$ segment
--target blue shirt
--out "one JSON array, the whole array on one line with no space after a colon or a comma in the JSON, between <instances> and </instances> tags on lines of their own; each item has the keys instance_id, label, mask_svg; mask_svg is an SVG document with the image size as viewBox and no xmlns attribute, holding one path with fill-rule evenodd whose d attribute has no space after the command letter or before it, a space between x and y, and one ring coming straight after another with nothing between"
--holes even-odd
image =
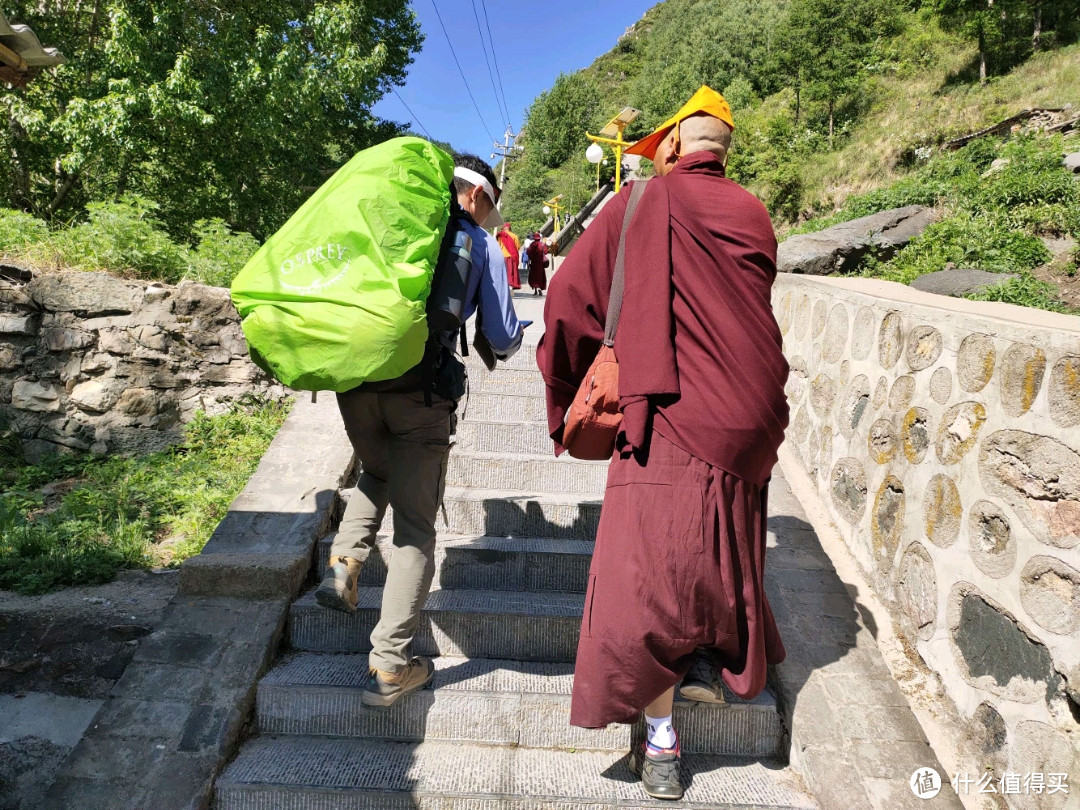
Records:
<instances>
[{"instance_id":1,"label":"blue shirt","mask_svg":"<svg viewBox=\"0 0 1080 810\"><path fill-rule=\"evenodd\" d=\"M507 359L517 351L522 342L523 330L513 306L506 270L505 260L497 239L467 219L462 219L461 226L472 239L472 265L479 270L471 275L467 292L466 318L471 317L479 307L482 313L482 330L493 350L503 359Z\"/></svg>"}]
</instances>

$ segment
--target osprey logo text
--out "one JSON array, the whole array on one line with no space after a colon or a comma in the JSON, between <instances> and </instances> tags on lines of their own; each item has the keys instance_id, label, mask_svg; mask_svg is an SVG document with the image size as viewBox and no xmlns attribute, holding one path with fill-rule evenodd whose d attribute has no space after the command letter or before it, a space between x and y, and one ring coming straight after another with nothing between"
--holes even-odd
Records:
<instances>
[{"instance_id":1,"label":"osprey logo text","mask_svg":"<svg viewBox=\"0 0 1080 810\"><path fill-rule=\"evenodd\" d=\"M309 248L283 260L279 267L281 284L284 288L293 292L308 294L320 291L332 286L342 279L348 271L351 262L346 246L336 243L328 243ZM332 276L323 275L327 271L333 272ZM343 260L345 265L339 266Z\"/></svg>"}]
</instances>

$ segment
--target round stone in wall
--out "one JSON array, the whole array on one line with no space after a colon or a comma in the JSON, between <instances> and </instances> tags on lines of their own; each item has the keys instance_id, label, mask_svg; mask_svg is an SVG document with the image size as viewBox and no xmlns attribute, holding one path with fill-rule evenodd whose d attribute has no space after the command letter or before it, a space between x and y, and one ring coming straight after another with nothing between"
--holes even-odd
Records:
<instances>
[{"instance_id":1,"label":"round stone in wall","mask_svg":"<svg viewBox=\"0 0 1080 810\"><path fill-rule=\"evenodd\" d=\"M884 317L879 331L878 346L879 362L883 368L890 369L896 364L903 352L904 339L901 315L897 312L890 312Z\"/></svg>"},{"instance_id":2,"label":"round stone in wall","mask_svg":"<svg viewBox=\"0 0 1080 810\"><path fill-rule=\"evenodd\" d=\"M840 385L845 387L849 384L850 376L851 364L849 360L844 360L840 368Z\"/></svg>"},{"instance_id":3,"label":"round stone in wall","mask_svg":"<svg viewBox=\"0 0 1080 810\"><path fill-rule=\"evenodd\" d=\"M796 340L802 340L806 333L810 318L810 300L808 295L803 294L800 298L794 314L794 336Z\"/></svg>"},{"instance_id":4,"label":"round stone in wall","mask_svg":"<svg viewBox=\"0 0 1080 810\"><path fill-rule=\"evenodd\" d=\"M881 485L876 495L872 514L871 529L871 537L876 557L884 568L890 568L904 530L905 494L903 486L899 479L894 476L888 476Z\"/></svg>"},{"instance_id":5,"label":"round stone in wall","mask_svg":"<svg viewBox=\"0 0 1080 810\"><path fill-rule=\"evenodd\" d=\"M812 380L810 388L810 401L816 414L823 419L828 417L835 402L837 390L836 382L828 375L820 374Z\"/></svg>"},{"instance_id":6,"label":"round stone in wall","mask_svg":"<svg viewBox=\"0 0 1080 810\"><path fill-rule=\"evenodd\" d=\"M791 327L793 318L792 306L793 300L793 293L789 290L782 298L779 310L778 324L782 334L787 334Z\"/></svg>"},{"instance_id":7,"label":"round stone in wall","mask_svg":"<svg viewBox=\"0 0 1080 810\"><path fill-rule=\"evenodd\" d=\"M801 401L808 384L806 360L802 357L797 355L791 357L789 362L790 370L785 386L785 392L791 405L795 406Z\"/></svg>"},{"instance_id":8,"label":"round stone in wall","mask_svg":"<svg viewBox=\"0 0 1080 810\"><path fill-rule=\"evenodd\" d=\"M821 445L819 461L819 467L823 470L828 469L833 455L833 430L831 426L826 425L821 428Z\"/></svg>"},{"instance_id":9,"label":"round stone in wall","mask_svg":"<svg viewBox=\"0 0 1080 810\"><path fill-rule=\"evenodd\" d=\"M938 474L932 478L924 493L923 506L926 536L937 546L944 548L951 546L958 538L963 514L963 509L959 491L954 481L946 475Z\"/></svg>"},{"instance_id":10,"label":"round stone in wall","mask_svg":"<svg viewBox=\"0 0 1080 810\"><path fill-rule=\"evenodd\" d=\"M938 433L936 445L938 459L944 464L954 464L959 462L976 444L982 427L986 420L986 411L984 406L977 402L964 402L950 408L943 417Z\"/></svg>"},{"instance_id":11,"label":"round stone in wall","mask_svg":"<svg viewBox=\"0 0 1080 810\"><path fill-rule=\"evenodd\" d=\"M868 449L870 457L875 463L883 465L889 463L895 458L898 443L896 431L891 421L886 419L879 419L871 426L868 437Z\"/></svg>"},{"instance_id":12,"label":"round stone in wall","mask_svg":"<svg viewBox=\"0 0 1080 810\"><path fill-rule=\"evenodd\" d=\"M939 404L944 405L951 398L953 384L952 375L948 368L942 366L935 370L930 381L930 392L933 399Z\"/></svg>"},{"instance_id":13,"label":"round stone in wall","mask_svg":"<svg viewBox=\"0 0 1080 810\"><path fill-rule=\"evenodd\" d=\"M885 376L881 376L877 382L872 401L875 408L880 408L885 404L888 393L888 382Z\"/></svg>"},{"instance_id":14,"label":"round stone in wall","mask_svg":"<svg viewBox=\"0 0 1080 810\"><path fill-rule=\"evenodd\" d=\"M901 432L901 439L905 456L911 464L920 464L925 458L928 449L931 443L931 414L925 409L917 407L911 409L906 413L902 423Z\"/></svg>"},{"instance_id":15,"label":"round stone in wall","mask_svg":"<svg viewBox=\"0 0 1080 810\"><path fill-rule=\"evenodd\" d=\"M1020 593L1022 604L1033 620L1046 631L1061 635L1070 635L1080 629L1080 572L1058 559L1047 556L1035 556L1028 561L1021 574Z\"/></svg>"},{"instance_id":16,"label":"round stone in wall","mask_svg":"<svg viewBox=\"0 0 1080 810\"><path fill-rule=\"evenodd\" d=\"M858 375L850 384L845 392L842 410L839 416L839 426L841 434L845 436L850 436L857 430L869 407L870 403L869 380L865 375Z\"/></svg>"},{"instance_id":17,"label":"round stone in wall","mask_svg":"<svg viewBox=\"0 0 1080 810\"><path fill-rule=\"evenodd\" d=\"M926 549L919 542L913 542L904 553L899 569L897 585L897 592L902 612L910 631L923 641L931 639L935 629L937 614L937 587L935 570L932 559Z\"/></svg>"},{"instance_id":18,"label":"round stone in wall","mask_svg":"<svg viewBox=\"0 0 1080 810\"><path fill-rule=\"evenodd\" d=\"M921 325L912 329L907 341L906 357L909 368L913 371L918 371L928 368L934 364L940 356L943 345L943 339L941 334L936 328L926 325Z\"/></svg>"},{"instance_id":19,"label":"round stone in wall","mask_svg":"<svg viewBox=\"0 0 1080 810\"><path fill-rule=\"evenodd\" d=\"M876 318L874 312L870 307L861 306L856 316L853 329L851 355L854 360L858 361L865 360L869 355L873 347Z\"/></svg>"},{"instance_id":20,"label":"round stone in wall","mask_svg":"<svg viewBox=\"0 0 1080 810\"><path fill-rule=\"evenodd\" d=\"M1013 344L1002 357L1000 375L1001 379L1000 392L1002 405L1006 413L1011 416L1020 416L1029 411L1040 389L1045 372L1046 360L1045 354L1040 348L1025 344Z\"/></svg>"},{"instance_id":21,"label":"round stone in wall","mask_svg":"<svg viewBox=\"0 0 1080 810\"><path fill-rule=\"evenodd\" d=\"M807 445L806 454L809 461L808 468L811 474L814 475L821 465L820 456L821 445L819 435L817 430L812 430L807 441Z\"/></svg>"},{"instance_id":22,"label":"round stone in wall","mask_svg":"<svg viewBox=\"0 0 1080 810\"><path fill-rule=\"evenodd\" d=\"M1065 444L1050 437L1019 431L995 431L980 447L979 467L980 479L988 496L1006 504L1011 508L1039 542L1059 548L1069 549L1080 545L1080 454Z\"/></svg>"},{"instance_id":23,"label":"round stone in wall","mask_svg":"<svg viewBox=\"0 0 1080 810\"><path fill-rule=\"evenodd\" d=\"M810 420L805 403L797 412L792 423L791 430L792 436L795 440L796 444L801 445L805 442L810 429Z\"/></svg>"},{"instance_id":24,"label":"round stone in wall","mask_svg":"<svg viewBox=\"0 0 1080 810\"><path fill-rule=\"evenodd\" d=\"M1009 522L1003 511L990 501L980 500L972 506L968 521L968 540L970 553L977 568L988 576L997 579L1007 576L1014 568L1017 556L1016 544L1012 536Z\"/></svg>"},{"instance_id":25,"label":"round stone in wall","mask_svg":"<svg viewBox=\"0 0 1080 810\"><path fill-rule=\"evenodd\" d=\"M853 458L842 458L833 466L830 478L830 489L832 501L839 514L850 523L855 524L860 521L865 510L868 496L868 489L866 475L859 461Z\"/></svg>"},{"instance_id":26,"label":"round stone in wall","mask_svg":"<svg viewBox=\"0 0 1080 810\"><path fill-rule=\"evenodd\" d=\"M825 329L828 313L828 302L824 299L820 299L814 304L811 325L811 333L812 337L817 338L821 336Z\"/></svg>"},{"instance_id":27,"label":"round stone in wall","mask_svg":"<svg viewBox=\"0 0 1080 810\"><path fill-rule=\"evenodd\" d=\"M1080 356L1067 356L1060 359L1055 365L1051 374L1049 386L1049 411L1054 422L1063 427L1070 427L1080 424Z\"/></svg>"},{"instance_id":28,"label":"round stone in wall","mask_svg":"<svg viewBox=\"0 0 1080 810\"><path fill-rule=\"evenodd\" d=\"M957 359L957 374L960 387L966 392L973 393L981 391L989 382L993 374L996 358L996 351L992 338L984 334L975 333L965 337L959 349Z\"/></svg>"},{"instance_id":29,"label":"round stone in wall","mask_svg":"<svg viewBox=\"0 0 1080 810\"><path fill-rule=\"evenodd\" d=\"M909 407L913 398L916 386L914 378L909 375L905 375L898 378L893 384L889 394L889 398L888 402L890 409L897 411L903 411Z\"/></svg>"},{"instance_id":30,"label":"round stone in wall","mask_svg":"<svg viewBox=\"0 0 1080 810\"><path fill-rule=\"evenodd\" d=\"M846 353L848 342L850 325L848 312L846 306L838 303L834 305L829 312L827 322L824 329L824 359L828 362L837 362Z\"/></svg>"},{"instance_id":31,"label":"round stone in wall","mask_svg":"<svg viewBox=\"0 0 1080 810\"><path fill-rule=\"evenodd\" d=\"M1069 788L1069 793L1058 790L1051 794L1047 788L1042 794L1031 793L1014 796L1023 801L1012 805L1019 810L1076 810L1076 775L1080 770L1080 746L1076 745L1075 734L1065 734L1059 726L1031 720L1024 720L1017 723L1013 731L1013 739L1009 751L1009 771L1021 774L1044 774L1044 783L1049 779L1046 774L1055 773L1068 775L1063 781Z\"/></svg>"}]
</instances>

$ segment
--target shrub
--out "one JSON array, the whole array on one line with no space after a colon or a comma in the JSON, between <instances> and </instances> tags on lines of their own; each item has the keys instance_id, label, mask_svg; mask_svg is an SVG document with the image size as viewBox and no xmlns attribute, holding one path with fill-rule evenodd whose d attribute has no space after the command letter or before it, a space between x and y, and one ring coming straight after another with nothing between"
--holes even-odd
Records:
<instances>
[{"instance_id":1,"label":"shrub","mask_svg":"<svg viewBox=\"0 0 1080 810\"><path fill-rule=\"evenodd\" d=\"M20 211L9 209L0 209L0 254L8 254L19 255L25 254L31 245L39 244L47 241L49 237L48 227L45 222L29 214Z\"/></svg>"},{"instance_id":2,"label":"shrub","mask_svg":"<svg viewBox=\"0 0 1080 810\"><path fill-rule=\"evenodd\" d=\"M1028 272L981 292L965 296L972 300L1000 302L1059 312L1069 312L1068 308L1059 300L1055 287L1051 284L1037 279Z\"/></svg>"},{"instance_id":3,"label":"shrub","mask_svg":"<svg viewBox=\"0 0 1080 810\"><path fill-rule=\"evenodd\" d=\"M194 229L198 242L191 254L186 276L198 282L215 286L227 286L257 250L259 245L256 239L248 233L231 231L225 222L219 219L197 221Z\"/></svg>"}]
</instances>

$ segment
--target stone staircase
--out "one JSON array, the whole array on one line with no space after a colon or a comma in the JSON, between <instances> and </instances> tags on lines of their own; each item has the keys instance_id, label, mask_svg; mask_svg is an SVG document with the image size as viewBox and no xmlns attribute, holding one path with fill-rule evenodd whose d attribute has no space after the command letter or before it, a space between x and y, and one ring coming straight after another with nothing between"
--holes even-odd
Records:
<instances>
[{"instance_id":1,"label":"stone staircase","mask_svg":"<svg viewBox=\"0 0 1080 810\"><path fill-rule=\"evenodd\" d=\"M472 391L451 456L433 591L426 603L413 652L437 657L434 685L383 711L361 705L370 634L376 622L391 542L383 535L362 574L358 613L351 615L319 608L310 589L291 606L285 654L257 687L256 732L217 780L214 799L217 810L512 810L671 806L749 810L816 807L784 764L784 728L771 691L748 703L732 698L723 706L676 702L675 715L690 784L682 803L649 801L625 765L628 747L643 734L640 725L595 731L572 728L568 722L574 658L592 545L600 510L606 465L552 458L544 419L543 388L531 347L524 347L509 364L490 373L471 365ZM332 537L321 541L315 571L322 571Z\"/></svg>"}]
</instances>

